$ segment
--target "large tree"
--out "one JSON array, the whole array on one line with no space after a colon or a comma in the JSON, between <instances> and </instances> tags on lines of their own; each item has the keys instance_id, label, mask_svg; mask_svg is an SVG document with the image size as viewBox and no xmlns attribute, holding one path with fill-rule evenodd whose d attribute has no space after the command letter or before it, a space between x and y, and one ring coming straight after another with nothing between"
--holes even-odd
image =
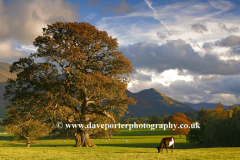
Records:
<instances>
[{"instance_id":1,"label":"large tree","mask_svg":"<svg viewBox=\"0 0 240 160\"><path fill-rule=\"evenodd\" d=\"M136 103L132 98L127 98L125 91L129 82L128 76L133 70L130 61L124 57L123 53L118 51L118 46L117 39L108 36L107 31L99 31L96 27L86 23L67 23L57 22L46 27L48 28L43 28L43 35L37 37L33 43L37 48L37 52L30 55L27 60L21 59L11 66L11 72L19 72L17 79L19 83L26 80L27 84L31 84L31 91L38 95L36 98L37 107L42 109L42 111L51 110L59 110L66 107L72 110L68 116L68 121L72 123L77 123L86 124L95 120L100 116L109 118L114 123L116 118L121 116L127 112L127 105ZM89 138L89 134L91 130L83 128L78 128L75 133L76 147L84 146L91 147L95 146ZM15 89L10 87L6 90L12 90L13 94Z\"/></svg>"}]
</instances>

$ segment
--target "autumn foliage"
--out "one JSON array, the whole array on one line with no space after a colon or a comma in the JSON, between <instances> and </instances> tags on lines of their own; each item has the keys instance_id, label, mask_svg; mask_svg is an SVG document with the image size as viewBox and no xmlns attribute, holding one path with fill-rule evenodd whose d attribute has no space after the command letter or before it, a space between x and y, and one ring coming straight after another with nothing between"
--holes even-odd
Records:
<instances>
[{"instance_id":1,"label":"autumn foliage","mask_svg":"<svg viewBox=\"0 0 240 160\"><path fill-rule=\"evenodd\" d=\"M181 138L182 134L189 134L187 133L191 130L188 128L178 128L180 125L185 124L183 125L187 124L189 128L191 124L190 120L191 121L189 117L188 118L185 114L181 113L176 113L172 115L171 115L169 119L169 122L172 124L177 124L177 128L176 129L172 128L170 130L172 133L180 135Z\"/></svg>"}]
</instances>

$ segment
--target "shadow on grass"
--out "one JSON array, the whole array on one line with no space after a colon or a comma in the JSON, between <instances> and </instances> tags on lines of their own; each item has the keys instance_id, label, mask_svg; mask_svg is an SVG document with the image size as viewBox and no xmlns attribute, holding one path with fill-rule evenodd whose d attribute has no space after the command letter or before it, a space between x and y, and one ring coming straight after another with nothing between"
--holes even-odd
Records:
<instances>
[{"instance_id":1,"label":"shadow on grass","mask_svg":"<svg viewBox=\"0 0 240 160\"><path fill-rule=\"evenodd\" d=\"M158 144L160 143L135 143L117 144L99 144L95 143L96 145L100 147L101 146L121 147L125 147L142 148L155 148L160 145ZM205 148L207 148L201 145L200 145L185 143L176 143L174 149L190 149ZM35 143L31 143L31 147L66 147L74 147L74 144L51 144L37 143L33 142ZM16 141L10 141L12 142L6 141L8 142L2 142L5 144L1 144L5 147L26 147L26 144L24 143L20 143ZM167 149L171 149L170 147Z\"/></svg>"},{"instance_id":2,"label":"shadow on grass","mask_svg":"<svg viewBox=\"0 0 240 160\"><path fill-rule=\"evenodd\" d=\"M12 136L2 135L0 137L0 141L9 140L7 141L12 141L13 139L13 137Z\"/></svg>"},{"instance_id":3,"label":"shadow on grass","mask_svg":"<svg viewBox=\"0 0 240 160\"><path fill-rule=\"evenodd\" d=\"M127 143L125 144L95 144L98 146L106 146L121 147L127 147L142 148L157 148L155 147L159 146L160 143ZM176 143L174 149L190 149L205 148L204 146L200 145L185 143Z\"/></svg>"},{"instance_id":4,"label":"shadow on grass","mask_svg":"<svg viewBox=\"0 0 240 160\"><path fill-rule=\"evenodd\" d=\"M140 130L142 131L126 131L119 134L114 134L114 136L143 136L158 135L171 135L171 132L167 130L153 131L147 130L149 131L144 130L146 131L142 130L144 131Z\"/></svg>"},{"instance_id":5,"label":"shadow on grass","mask_svg":"<svg viewBox=\"0 0 240 160\"><path fill-rule=\"evenodd\" d=\"M38 147L74 147L74 145L72 144L68 144L60 145L56 144L58 145L50 144L45 144L35 143L31 143L30 146L31 148L35 147L33 148ZM1 147L26 147L26 143L22 143L14 141L5 141L7 142L3 142Z\"/></svg>"}]
</instances>

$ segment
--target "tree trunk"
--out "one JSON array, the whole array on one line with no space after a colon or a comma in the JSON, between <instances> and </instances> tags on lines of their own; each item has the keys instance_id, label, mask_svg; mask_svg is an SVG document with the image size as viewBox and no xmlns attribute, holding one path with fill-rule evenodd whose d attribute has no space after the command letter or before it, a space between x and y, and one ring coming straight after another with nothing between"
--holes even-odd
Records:
<instances>
[{"instance_id":1,"label":"tree trunk","mask_svg":"<svg viewBox=\"0 0 240 160\"><path fill-rule=\"evenodd\" d=\"M89 136L88 131L80 131L82 130L78 131L75 133L75 140L76 142L75 147L94 147L96 146L91 140Z\"/></svg>"},{"instance_id":2,"label":"tree trunk","mask_svg":"<svg viewBox=\"0 0 240 160\"><path fill-rule=\"evenodd\" d=\"M182 137L182 134L180 134L180 137Z\"/></svg>"},{"instance_id":3,"label":"tree trunk","mask_svg":"<svg viewBox=\"0 0 240 160\"><path fill-rule=\"evenodd\" d=\"M113 137L112 132L113 132L112 129L110 129L109 134L110 137Z\"/></svg>"},{"instance_id":4,"label":"tree trunk","mask_svg":"<svg viewBox=\"0 0 240 160\"><path fill-rule=\"evenodd\" d=\"M30 141L29 137L26 137L26 147L30 147Z\"/></svg>"}]
</instances>

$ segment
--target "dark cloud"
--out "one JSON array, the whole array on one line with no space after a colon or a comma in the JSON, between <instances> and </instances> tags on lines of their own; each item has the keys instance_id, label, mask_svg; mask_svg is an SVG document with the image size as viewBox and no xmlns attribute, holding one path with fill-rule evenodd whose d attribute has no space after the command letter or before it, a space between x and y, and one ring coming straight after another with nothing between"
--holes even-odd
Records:
<instances>
[{"instance_id":1,"label":"dark cloud","mask_svg":"<svg viewBox=\"0 0 240 160\"><path fill-rule=\"evenodd\" d=\"M114 0L115 1L113 2L117 2L120 4L116 6L110 5L109 5L106 9L103 5L102 6L103 0L90 0L87 4L87 5L92 6L96 6L102 8L102 12L104 13L113 12L117 15L121 14L130 13L134 11L134 10L129 4L124 1L126 0L116 0L118 1ZM110 4L113 0L109 0Z\"/></svg>"},{"instance_id":2,"label":"dark cloud","mask_svg":"<svg viewBox=\"0 0 240 160\"><path fill-rule=\"evenodd\" d=\"M240 45L235 46L231 47L230 52L232 55L240 55Z\"/></svg>"},{"instance_id":3,"label":"dark cloud","mask_svg":"<svg viewBox=\"0 0 240 160\"><path fill-rule=\"evenodd\" d=\"M133 79L137 79L141 81L151 81L152 75L148 75L140 73L134 72L136 73L132 73L131 76Z\"/></svg>"},{"instance_id":4,"label":"dark cloud","mask_svg":"<svg viewBox=\"0 0 240 160\"><path fill-rule=\"evenodd\" d=\"M32 12L32 18L38 20L40 19L37 14L37 11L35 10L33 11Z\"/></svg>"},{"instance_id":5,"label":"dark cloud","mask_svg":"<svg viewBox=\"0 0 240 160\"><path fill-rule=\"evenodd\" d=\"M206 26L203 25L199 23L195 24L193 24L191 28L192 28L192 30L198 33L200 33L205 34L203 33L208 31L206 27Z\"/></svg>"},{"instance_id":6,"label":"dark cloud","mask_svg":"<svg viewBox=\"0 0 240 160\"><path fill-rule=\"evenodd\" d=\"M228 94L232 94L240 96L240 77L238 76L228 76L212 81L204 82L204 87L205 89L209 89L211 90L211 94L219 94L223 93Z\"/></svg>"},{"instance_id":7,"label":"dark cloud","mask_svg":"<svg viewBox=\"0 0 240 160\"><path fill-rule=\"evenodd\" d=\"M109 6L109 8L105 9L102 10L105 12L109 12L113 11L116 15L127 13L130 13L134 11L134 10L129 4L124 1L126 0L121 0L121 4L118 6Z\"/></svg>"},{"instance_id":8,"label":"dark cloud","mask_svg":"<svg viewBox=\"0 0 240 160\"><path fill-rule=\"evenodd\" d=\"M184 92L184 96L185 95L197 94L204 93L204 89L200 86L199 86L194 82L189 82L177 80L178 81L173 81L175 82L171 83L170 88L173 92L174 90L174 93L179 94L183 94Z\"/></svg>"},{"instance_id":9,"label":"dark cloud","mask_svg":"<svg viewBox=\"0 0 240 160\"><path fill-rule=\"evenodd\" d=\"M227 53L229 54L229 56L239 55L240 53L240 36L232 35L225 37L218 41L212 42L208 42L204 43L202 47L205 49L205 52L211 52L215 46L229 47L229 49ZM229 58L231 58L230 56Z\"/></svg>"},{"instance_id":10,"label":"dark cloud","mask_svg":"<svg viewBox=\"0 0 240 160\"><path fill-rule=\"evenodd\" d=\"M225 24L221 23L218 24L218 25L220 29L228 32L229 34L234 32L238 32L239 30L239 28L234 26L233 26L229 28L227 28Z\"/></svg>"},{"instance_id":11,"label":"dark cloud","mask_svg":"<svg viewBox=\"0 0 240 160\"><path fill-rule=\"evenodd\" d=\"M167 39L170 35L171 37L171 34L166 32L157 32L157 37L160 39Z\"/></svg>"},{"instance_id":12,"label":"dark cloud","mask_svg":"<svg viewBox=\"0 0 240 160\"><path fill-rule=\"evenodd\" d=\"M231 35L227 37L220 40L221 41L216 41L215 44L218 45L229 47L236 46L236 45L240 45L240 36Z\"/></svg>"},{"instance_id":13,"label":"dark cloud","mask_svg":"<svg viewBox=\"0 0 240 160\"><path fill-rule=\"evenodd\" d=\"M176 69L183 70L185 69L193 73L202 74L211 74L230 75L239 74L240 70L239 69L240 65L239 61L229 61L227 62L220 60L218 56L208 53L202 58L198 53L194 51L190 44L189 44L184 41L179 39L180 40L167 41L167 43L160 45L154 43L148 42L136 43L132 45L128 45L127 47L120 47L119 50L124 52L123 53L131 62L134 68L155 69L160 73L165 70L172 69Z\"/></svg>"},{"instance_id":14,"label":"dark cloud","mask_svg":"<svg viewBox=\"0 0 240 160\"><path fill-rule=\"evenodd\" d=\"M208 43L203 43L205 44L201 47L204 48L206 52L208 52L212 50L215 45L215 43L211 42L206 42Z\"/></svg>"}]
</instances>

